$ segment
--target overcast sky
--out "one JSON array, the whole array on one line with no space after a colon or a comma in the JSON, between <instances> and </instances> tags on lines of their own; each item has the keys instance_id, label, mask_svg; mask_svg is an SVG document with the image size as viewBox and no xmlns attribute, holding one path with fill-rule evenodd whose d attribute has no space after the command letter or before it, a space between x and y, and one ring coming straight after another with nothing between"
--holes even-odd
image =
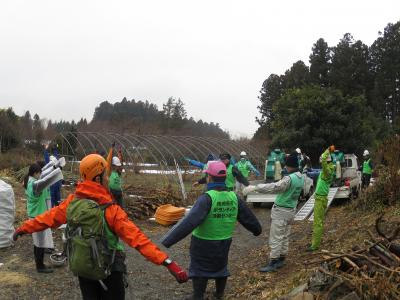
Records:
<instances>
[{"instance_id":1,"label":"overcast sky","mask_svg":"<svg viewBox=\"0 0 400 300\"><path fill-rule=\"evenodd\" d=\"M321 36L333 47L346 32L370 45L389 22L400 21L400 0L360 1L298 1L294 0L262 1L205 0L201 1L148 0L136 1L80 1L0 0L0 107L13 107L17 114L22 114L27 110L44 118L56 120L78 120L82 117L92 118L95 107L102 101L116 102L124 98L151 101L160 107L171 95L184 101L189 116L206 121L219 122L222 128L236 135L252 135L258 127L256 123L259 90L264 80L272 73L281 74L300 58L307 63L312 45Z\"/></svg>"}]
</instances>

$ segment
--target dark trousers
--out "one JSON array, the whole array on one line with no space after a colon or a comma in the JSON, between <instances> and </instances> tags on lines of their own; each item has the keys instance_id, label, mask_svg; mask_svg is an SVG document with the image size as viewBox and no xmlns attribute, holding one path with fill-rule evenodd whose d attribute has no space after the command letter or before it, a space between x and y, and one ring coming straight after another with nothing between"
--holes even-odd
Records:
<instances>
[{"instance_id":1,"label":"dark trousers","mask_svg":"<svg viewBox=\"0 0 400 300\"><path fill-rule=\"evenodd\" d=\"M204 298L204 293L205 293L208 281L208 280L212 278L200 277L194 277L193 279L192 277L193 291L193 300L203 300ZM227 277L221 277L219 278L215 278L216 290L214 294L215 295L217 299L219 299L223 297L226 284L227 280Z\"/></svg>"},{"instance_id":2,"label":"dark trousers","mask_svg":"<svg viewBox=\"0 0 400 300\"><path fill-rule=\"evenodd\" d=\"M362 174L362 187L363 189L368 187L370 184L371 174Z\"/></svg>"},{"instance_id":3,"label":"dark trousers","mask_svg":"<svg viewBox=\"0 0 400 300\"><path fill-rule=\"evenodd\" d=\"M103 282L107 288L107 291L103 288L99 281L92 280L80 277L78 277L83 300L125 300L125 293L124 274L121 272L112 272Z\"/></svg>"},{"instance_id":4,"label":"dark trousers","mask_svg":"<svg viewBox=\"0 0 400 300\"><path fill-rule=\"evenodd\" d=\"M61 189L59 185L59 183L55 183L57 184L54 184L54 188L52 185L50 189L51 201L52 207L58 206L61 201Z\"/></svg>"},{"instance_id":5,"label":"dark trousers","mask_svg":"<svg viewBox=\"0 0 400 300\"><path fill-rule=\"evenodd\" d=\"M44 268L44 260L45 248L41 248L34 246L34 255L36 267L38 269Z\"/></svg>"}]
</instances>

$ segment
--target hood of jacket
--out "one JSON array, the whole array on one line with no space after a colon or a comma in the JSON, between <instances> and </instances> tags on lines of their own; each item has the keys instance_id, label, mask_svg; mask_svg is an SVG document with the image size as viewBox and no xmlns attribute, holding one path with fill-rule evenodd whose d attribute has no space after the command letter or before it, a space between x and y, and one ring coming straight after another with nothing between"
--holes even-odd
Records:
<instances>
[{"instance_id":1,"label":"hood of jacket","mask_svg":"<svg viewBox=\"0 0 400 300\"><path fill-rule=\"evenodd\" d=\"M95 201L101 205L109 203L113 201L110 193L109 190L102 185L98 183L91 181L88 180L81 182L77 185L75 193L76 197L84 199L90 199Z\"/></svg>"}]
</instances>

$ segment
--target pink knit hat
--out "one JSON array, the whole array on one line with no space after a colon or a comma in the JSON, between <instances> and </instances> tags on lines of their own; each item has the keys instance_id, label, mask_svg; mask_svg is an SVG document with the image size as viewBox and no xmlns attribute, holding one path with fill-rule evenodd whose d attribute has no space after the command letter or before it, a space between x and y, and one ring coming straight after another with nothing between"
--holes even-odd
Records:
<instances>
[{"instance_id":1,"label":"pink knit hat","mask_svg":"<svg viewBox=\"0 0 400 300\"><path fill-rule=\"evenodd\" d=\"M223 162L219 161L210 161L209 160L207 169L202 172L205 173L206 173L214 177L226 177L226 166Z\"/></svg>"}]
</instances>

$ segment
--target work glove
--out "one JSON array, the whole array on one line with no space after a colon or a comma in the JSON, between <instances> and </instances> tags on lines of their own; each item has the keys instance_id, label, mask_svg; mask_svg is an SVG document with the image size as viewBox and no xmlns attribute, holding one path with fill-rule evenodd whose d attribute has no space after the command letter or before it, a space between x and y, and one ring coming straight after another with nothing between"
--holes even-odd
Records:
<instances>
[{"instance_id":1,"label":"work glove","mask_svg":"<svg viewBox=\"0 0 400 300\"><path fill-rule=\"evenodd\" d=\"M328 148L330 153L333 153L335 150L335 146L334 145L330 145L332 146L328 146L330 147Z\"/></svg>"},{"instance_id":2,"label":"work glove","mask_svg":"<svg viewBox=\"0 0 400 300\"><path fill-rule=\"evenodd\" d=\"M173 261L166 266L170 273L174 276L178 283L184 283L188 281L188 276L186 272L179 266Z\"/></svg>"},{"instance_id":3,"label":"work glove","mask_svg":"<svg viewBox=\"0 0 400 300\"><path fill-rule=\"evenodd\" d=\"M17 241L18 238L24 234L25 234L25 232L19 228L17 228L13 235L12 239L14 240L12 241Z\"/></svg>"},{"instance_id":4,"label":"work glove","mask_svg":"<svg viewBox=\"0 0 400 300\"><path fill-rule=\"evenodd\" d=\"M63 167L66 165L66 162L64 157L62 157L56 161L54 165L54 168Z\"/></svg>"},{"instance_id":5,"label":"work glove","mask_svg":"<svg viewBox=\"0 0 400 300\"><path fill-rule=\"evenodd\" d=\"M248 194L253 192L256 191L256 186L254 185L250 185L248 186L244 188L243 188L242 192L244 196L247 196Z\"/></svg>"}]
</instances>

